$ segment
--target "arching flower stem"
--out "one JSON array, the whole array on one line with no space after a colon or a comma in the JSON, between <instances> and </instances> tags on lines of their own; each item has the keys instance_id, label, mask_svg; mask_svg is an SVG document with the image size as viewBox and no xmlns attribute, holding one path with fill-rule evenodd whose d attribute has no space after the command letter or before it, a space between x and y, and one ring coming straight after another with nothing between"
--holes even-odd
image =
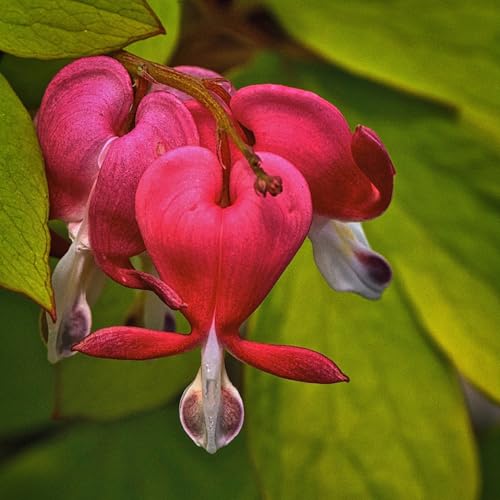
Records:
<instances>
[{"instance_id":1,"label":"arching flower stem","mask_svg":"<svg viewBox=\"0 0 500 500\"><path fill-rule=\"evenodd\" d=\"M218 129L227 134L246 159L257 178L255 185L256 191L264 196L269 192L273 197L282 191L281 179L268 175L261 166L261 160L254 152L251 146L247 144L239 132L238 127L219 101L212 95L213 89L208 89L204 80L162 65L141 58L125 51L118 51L113 55L127 70L133 77L140 77L152 83L163 84L184 92L199 101L212 115L216 121Z\"/></svg>"}]
</instances>

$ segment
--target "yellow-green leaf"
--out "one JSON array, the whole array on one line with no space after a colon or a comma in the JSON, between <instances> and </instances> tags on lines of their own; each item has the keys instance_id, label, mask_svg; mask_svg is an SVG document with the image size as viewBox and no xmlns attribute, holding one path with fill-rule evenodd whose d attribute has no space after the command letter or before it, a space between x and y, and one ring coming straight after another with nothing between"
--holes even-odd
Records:
<instances>
[{"instance_id":1,"label":"yellow-green leaf","mask_svg":"<svg viewBox=\"0 0 500 500\"><path fill-rule=\"evenodd\" d=\"M381 301L373 302L349 294L335 294L325 284L314 266L311 249L305 248L298 255L249 326L250 338L263 342L299 345L319 350L334 359L351 380L348 384L314 385L281 380L250 367L245 369L245 399L250 451L268 498L302 499L306 493L308 498L436 499L458 497L464 500L475 500L478 487L478 474L473 440L463 399L454 371L426 339L421 327L407 307L408 299L396 281Z\"/></svg>"},{"instance_id":2,"label":"yellow-green leaf","mask_svg":"<svg viewBox=\"0 0 500 500\"><path fill-rule=\"evenodd\" d=\"M495 0L438 2L417 0L377 1L307 0L265 0L286 29L300 42L323 56L349 70L409 91L443 101L455 106L476 124L495 133L500 139L500 95L495 82L500 81L500 54L498 41L500 36L500 4Z\"/></svg>"},{"instance_id":3,"label":"yellow-green leaf","mask_svg":"<svg viewBox=\"0 0 500 500\"><path fill-rule=\"evenodd\" d=\"M0 50L17 56L44 59L53 59L84 56L117 50L134 41L150 37L164 32L160 22L148 5L145 0L83 0L79 1L69 0L21 0L14 2L10 0L0 0Z\"/></svg>"},{"instance_id":4,"label":"yellow-green leaf","mask_svg":"<svg viewBox=\"0 0 500 500\"><path fill-rule=\"evenodd\" d=\"M188 498L208 500L256 500L260 498L250 462L247 453L243 436L239 436L230 446L213 456L196 447L183 432L178 421L178 410L175 404L168 409L110 424L91 424L75 426L14 456L0 471L0 488L3 498L21 500L65 500L69 498L73 500L132 500L181 499Z\"/></svg>"},{"instance_id":5,"label":"yellow-green leaf","mask_svg":"<svg viewBox=\"0 0 500 500\"><path fill-rule=\"evenodd\" d=\"M47 361L46 350L38 334L38 326L40 311L38 306L21 295L0 289L0 336L2 344L0 351L0 392L3 401L2 410L0 414L0 441L9 437L25 435L50 424L54 398L54 383L53 368Z\"/></svg>"},{"instance_id":6,"label":"yellow-green leaf","mask_svg":"<svg viewBox=\"0 0 500 500\"><path fill-rule=\"evenodd\" d=\"M0 75L0 152L0 286L25 294L48 310L53 309L48 256L50 241L47 227L48 207L48 196L43 161L34 128L30 117L4 77Z\"/></svg>"}]
</instances>

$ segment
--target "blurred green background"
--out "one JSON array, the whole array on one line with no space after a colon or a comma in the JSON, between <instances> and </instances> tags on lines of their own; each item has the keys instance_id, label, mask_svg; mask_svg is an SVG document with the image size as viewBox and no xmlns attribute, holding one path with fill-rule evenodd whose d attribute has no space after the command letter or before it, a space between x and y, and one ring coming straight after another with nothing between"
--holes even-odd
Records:
<instances>
[{"instance_id":1,"label":"blurred green background","mask_svg":"<svg viewBox=\"0 0 500 500\"><path fill-rule=\"evenodd\" d=\"M237 363L230 363L245 402L246 420L241 436L214 457L195 447L181 429L176 410L181 392L196 374L200 353L140 363L99 360L76 356L50 367L38 331L40 307L19 294L0 289L1 330L0 497L7 499L175 499L179 498L226 499L500 499L500 412L493 402L500 401L499 205L500 123L500 9L497 1L431 1L212 0L150 0L168 33L135 43L130 50L163 63L203 65L229 76L237 86L265 82L280 83L312 90L338 106L353 127L360 122L376 130L390 152L397 170L395 198L385 215L364 225L372 246L387 257L393 267L394 281L381 300L374 303L353 295L335 293L326 286L313 263L310 245L307 241L268 298L247 325L248 337L266 342L300 345L326 353L351 377L350 384L315 386L282 380ZM74 12L68 0L25 1L33 27L38 14L49 28L21 32L23 12L10 11L0 23L0 70L29 111L36 110L47 82L70 57L111 51L151 32L152 22L141 0L117 2L88 0ZM109 283L95 310L95 328L126 321L136 311L137 293ZM22 258L24 242L5 232L0 237L0 282L46 304L50 298L42 283L29 274L20 286L10 284L9 259ZM6 130L3 122L0 180L5 181L9 166L34 145L10 147L19 130ZM43 230L28 246L42 262L46 253ZM8 191L0 188L1 210L8 215L16 189ZM28 209L16 227L30 233L34 215ZM15 99L11 94L0 107L0 116L9 116ZM83 29L96 31L92 41L83 43L76 35ZM45 210L43 194L29 206ZM58 44L43 41L54 36L51 26L58 30ZM8 227L6 215L0 217L0 228ZM1 9L9 8L7 0L0 0ZM96 28L95 15L105 24Z\"/></svg>"}]
</instances>

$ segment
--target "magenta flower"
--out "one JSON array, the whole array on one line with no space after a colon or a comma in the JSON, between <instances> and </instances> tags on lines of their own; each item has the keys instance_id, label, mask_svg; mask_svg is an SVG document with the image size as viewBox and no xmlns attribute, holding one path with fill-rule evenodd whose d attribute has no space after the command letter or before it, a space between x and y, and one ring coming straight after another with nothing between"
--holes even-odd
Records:
<instances>
[{"instance_id":1,"label":"magenta flower","mask_svg":"<svg viewBox=\"0 0 500 500\"><path fill-rule=\"evenodd\" d=\"M251 342L239 336L241 326L265 298L308 234L313 244L315 260L328 283L335 289L355 291L369 298L377 298L390 281L391 271L385 259L371 250L359 222L377 216L388 206L392 195L394 168L382 143L372 130L359 126L352 135L342 114L332 105L311 92L275 85L255 85L236 91L229 82L218 82L219 76L201 68L185 67L180 70L212 81L211 85L224 109L235 119L236 126L256 151L269 177L256 179L239 149L232 145L206 109L188 95L155 82L147 95L133 94L130 79L120 63L104 56L79 60L63 69L48 87L38 118L39 137L46 159L53 216L68 222L73 243L54 271L53 282L56 294L57 321L49 324L49 360L55 361L76 351L97 357L142 360L178 354L200 346L202 367L180 401L180 419L185 430L196 443L212 452L232 441L243 424L243 402L224 369L224 349L245 363L281 377L308 382L331 383L349 380L332 361L319 353L298 347ZM154 291L166 305L180 309L192 326L189 334L118 325L90 334L90 303L101 275L99 269L124 286ZM151 274L133 268L130 258L145 251L155 267ZM269 189L276 194L281 190L281 178L284 192L275 197L258 196Z\"/></svg>"},{"instance_id":2,"label":"magenta flower","mask_svg":"<svg viewBox=\"0 0 500 500\"><path fill-rule=\"evenodd\" d=\"M166 151L187 144L198 144L198 134L193 119L183 104L168 93L156 93L146 96L138 106L134 121L129 118L133 107L133 92L131 79L121 64L109 57L92 57L75 61L61 70L52 81L46 91L37 118L37 130L45 161L49 188L51 216L67 222L72 243L70 249L57 265L52 278L56 304L57 318L55 324L48 315L48 356L51 363L72 354L71 346L90 333L91 317L89 302L93 301L102 284L102 274L95 264L96 251L104 271L128 286L153 289L168 303L175 307L181 304L179 297L162 282L153 276L133 270L127 259L145 249L134 219L134 201L135 189L142 173L151 162ZM113 215L114 220L105 233L95 235L88 215L89 206L98 218L102 212ZM115 253L105 260L110 237L118 245L114 246ZM127 239L121 235L127 229ZM120 265L128 268L122 271Z\"/></svg>"},{"instance_id":3,"label":"magenta flower","mask_svg":"<svg viewBox=\"0 0 500 500\"><path fill-rule=\"evenodd\" d=\"M265 297L304 240L311 222L311 203L307 184L298 171L287 161L270 153L261 153L264 166L269 173L285 178L287 188L280 196L273 198L257 196L254 190L254 177L243 160L236 162L231 172L230 189L231 204L223 208L219 204L222 194L222 175L219 161L208 149L196 147L184 147L171 151L155 161L143 175L136 196L136 216L147 250L160 274L161 279L179 293L186 303L182 311L193 327L190 335L167 333L132 327L112 327L97 331L75 347L79 351L95 356L119 359L146 359L177 354L199 346L203 349L200 373L184 394L180 406L181 421L186 431L195 442L212 452L231 441L239 431L243 420L243 406L238 393L227 378L223 362L223 348L227 350L237 358L267 372L290 379L321 383L329 383L348 380L334 364L319 353L296 347L262 344L244 340L239 335L239 328Z\"/></svg>"}]
</instances>

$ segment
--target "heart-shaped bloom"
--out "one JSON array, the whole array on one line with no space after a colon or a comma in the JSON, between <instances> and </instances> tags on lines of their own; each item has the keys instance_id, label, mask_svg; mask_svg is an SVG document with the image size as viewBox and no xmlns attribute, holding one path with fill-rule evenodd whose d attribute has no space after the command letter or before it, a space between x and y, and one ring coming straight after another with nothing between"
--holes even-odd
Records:
<instances>
[{"instance_id":1,"label":"heart-shaped bloom","mask_svg":"<svg viewBox=\"0 0 500 500\"><path fill-rule=\"evenodd\" d=\"M180 305L181 299L161 281L151 275L130 269L127 258L144 250L144 246L135 222L134 213L135 189L142 173L162 153L176 147L199 142L197 130L190 113L180 101L168 93L156 93L146 96L135 110L132 83L127 72L120 63L110 57L101 56L80 59L63 68L50 83L43 98L37 118L37 130L46 165L50 199L50 216L67 222L72 244L70 249L57 265L52 278L55 295L57 319L54 323L48 316L48 356L51 363L72 354L71 346L90 333L91 317L89 304L96 295L103 281L102 273L95 265L96 258L104 271L125 285L153 289L168 303L174 307ZM89 206L98 218L102 212L115 218L106 233L97 235L89 220ZM115 242L113 254L108 254L110 237ZM128 268L122 272L120 266Z\"/></svg>"},{"instance_id":2,"label":"heart-shaped bloom","mask_svg":"<svg viewBox=\"0 0 500 500\"><path fill-rule=\"evenodd\" d=\"M379 216L389 205L392 195L395 170L383 144L375 132L365 126L358 126L353 134L341 112L333 105L312 92L280 85L264 84L248 86L236 91L228 90L231 95L230 107L234 118L244 126L256 150L272 152L290 161L305 177L311 190L313 206L313 222L309 234L313 247L315 260L321 273L332 288L339 291L352 291L371 299L378 298L390 282L392 273L389 265L383 257L371 249L359 222ZM197 124L200 137L200 144L215 151L217 147L214 119L199 103L192 99L186 102Z\"/></svg>"},{"instance_id":3,"label":"heart-shaped bloom","mask_svg":"<svg viewBox=\"0 0 500 500\"><path fill-rule=\"evenodd\" d=\"M257 196L254 189L254 177L244 160L236 161L231 170L228 206L221 206L223 180L221 166L216 156L204 147L183 147L169 152L154 162L142 176L136 195L136 218L147 249L162 280L182 297L186 304L182 309L192 328L190 335L160 332L134 327L112 327L97 331L74 348L79 351L95 356L123 359L148 359L180 353L201 345L202 355L201 368L195 380L185 391L180 404L180 417L185 430L196 443L212 452L231 441L240 430L243 419L243 406L238 392L230 382L224 369L223 350L227 350L237 358L267 372L286 378L310 382L329 383L348 380L333 362L319 353L297 347L256 343L240 338L239 328L266 296L305 238L310 226L312 213L309 189L303 177L287 160L270 153L258 153L267 172L283 178L286 187L281 195L273 198Z\"/></svg>"},{"instance_id":4,"label":"heart-shaped bloom","mask_svg":"<svg viewBox=\"0 0 500 500\"><path fill-rule=\"evenodd\" d=\"M76 350L97 357L140 360L175 355L200 346L203 359L198 374L181 399L180 418L185 431L198 444L213 453L237 436L243 421L243 404L224 367L224 349L248 364L281 377L308 382L331 383L348 380L338 367L325 356L305 348L252 342L240 337L240 327L261 303L309 233L319 269L333 288L354 291L372 299L378 297L390 280L390 268L381 256L371 251L359 222L379 215L387 207L392 195L394 169L384 146L372 130L359 126L352 135L342 114L333 106L313 93L276 85L255 85L237 91L228 83L218 88L218 75L192 67L180 69L203 78L223 107L217 111L220 123L225 123L224 109L236 120L230 135L249 158L255 159L234 130L239 130L258 153L263 169L251 162L258 176L257 183L239 149L228 142L228 126L220 131L205 107L187 95L156 84L147 95L133 93L130 79L121 65L107 56L78 60L59 73L47 90L38 119L39 136L46 159L53 216L67 221L74 242L58 265L53 276L58 317L49 329L49 359L56 360ZM101 276L96 266L124 286L152 290L167 304L182 311L191 325L190 334L126 326L107 327L90 335L90 309L88 305ZM145 250L155 267L150 273L134 269L129 258ZM277 197L257 196L255 192L277 194L283 180L283 192Z\"/></svg>"}]
</instances>

